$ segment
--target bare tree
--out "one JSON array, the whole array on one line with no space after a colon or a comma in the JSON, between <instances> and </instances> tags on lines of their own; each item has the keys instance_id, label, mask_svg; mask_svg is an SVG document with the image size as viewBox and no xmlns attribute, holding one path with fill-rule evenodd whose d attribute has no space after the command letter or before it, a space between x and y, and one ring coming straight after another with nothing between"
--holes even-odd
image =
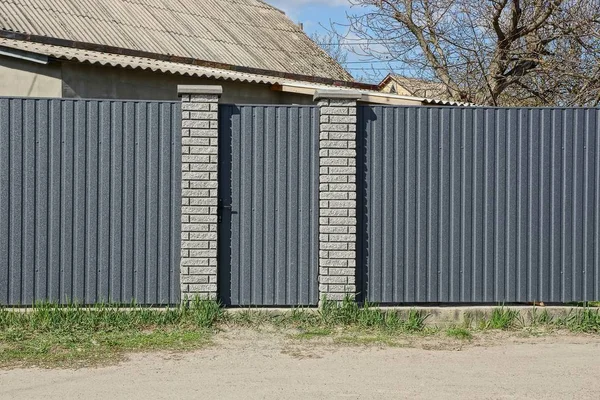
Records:
<instances>
[{"instance_id":1,"label":"bare tree","mask_svg":"<svg viewBox=\"0 0 600 400\"><path fill-rule=\"evenodd\" d=\"M342 42L343 38L339 35L333 32L326 32L322 34L315 32L310 36L313 41L317 44L332 58L341 65L344 66L348 59L348 49L344 46Z\"/></svg>"},{"instance_id":2,"label":"bare tree","mask_svg":"<svg viewBox=\"0 0 600 400\"><path fill-rule=\"evenodd\" d=\"M362 6L366 12L349 15L349 27L345 38L355 44L351 49L364 57L370 57L378 62L395 63L413 72L413 76L428 79L442 84L448 98L481 104L496 105L585 105L596 106L600 104L600 0L349 0L356 6Z\"/></svg>"}]
</instances>

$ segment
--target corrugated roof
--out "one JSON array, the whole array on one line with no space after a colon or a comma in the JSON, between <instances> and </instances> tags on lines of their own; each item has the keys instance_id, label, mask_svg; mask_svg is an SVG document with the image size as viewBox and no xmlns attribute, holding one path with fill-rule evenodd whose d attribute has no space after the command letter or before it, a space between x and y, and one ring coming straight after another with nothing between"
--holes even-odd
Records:
<instances>
[{"instance_id":1,"label":"corrugated roof","mask_svg":"<svg viewBox=\"0 0 600 400\"><path fill-rule=\"evenodd\" d=\"M19 33L120 48L252 68L352 82L352 77L336 62L307 37L305 33L279 10L258 0L25 0L0 0L0 29Z\"/></svg>"},{"instance_id":2,"label":"corrugated roof","mask_svg":"<svg viewBox=\"0 0 600 400\"><path fill-rule=\"evenodd\" d=\"M0 38L0 46L4 47L43 55L57 59L107 66L138 69L196 77L272 85L293 82L298 82L265 75L259 75L188 64L156 60L148 58L138 57L71 48L18 40Z\"/></svg>"},{"instance_id":3,"label":"corrugated roof","mask_svg":"<svg viewBox=\"0 0 600 400\"><path fill-rule=\"evenodd\" d=\"M203 78L261 84L287 86L298 88L309 89L311 95L317 90L323 89L350 90L354 91L358 90L361 94L376 103L388 104L390 100L404 100L434 105L470 105L462 103L383 93L375 90L375 86L370 90L315 83L266 75L246 73L242 72L176 62L156 60L149 58L139 57L72 48L5 38L0 38L0 53L4 49L11 49L23 52L32 53L56 59L97 65L146 70L150 71Z\"/></svg>"}]
</instances>

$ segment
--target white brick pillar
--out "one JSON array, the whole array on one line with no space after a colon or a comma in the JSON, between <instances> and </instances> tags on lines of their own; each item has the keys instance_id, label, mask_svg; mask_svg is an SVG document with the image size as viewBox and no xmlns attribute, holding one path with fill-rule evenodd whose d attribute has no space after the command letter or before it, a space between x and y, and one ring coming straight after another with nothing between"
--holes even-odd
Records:
<instances>
[{"instance_id":1,"label":"white brick pillar","mask_svg":"<svg viewBox=\"0 0 600 400\"><path fill-rule=\"evenodd\" d=\"M357 101L361 96L359 92L331 90L317 92L315 98L320 108L320 165L319 266L319 289L320 299L339 301L346 297L355 298L356 292L356 231L357 227L356 210L357 189L356 184L356 111Z\"/></svg>"},{"instance_id":2,"label":"white brick pillar","mask_svg":"<svg viewBox=\"0 0 600 400\"><path fill-rule=\"evenodd\" d=\"M213 300L217 299L217 258L218 154L218 102L222 92L222 86L190 86L184 85L177 88L182 101L182 186L181 263L181 301L190 300L196 297Z\"/></svg>"}]
</instances>

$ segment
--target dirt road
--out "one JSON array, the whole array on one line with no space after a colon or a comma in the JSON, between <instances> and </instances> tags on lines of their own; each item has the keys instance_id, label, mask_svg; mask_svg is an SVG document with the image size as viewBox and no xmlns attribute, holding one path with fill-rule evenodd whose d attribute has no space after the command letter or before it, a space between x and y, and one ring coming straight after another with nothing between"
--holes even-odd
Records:
<instances>
[{"instance_id":1,"label":"dirt road","mask_svg":"<svg viewBox=\"0 0 600 400\"><path fill-rule=\"evenodd\" d=\"M130 356L127 361L114 366L73 370L53 370L21 369L0 371L0 399L295 399L443 399L600 399L600 336L557 336L538 338L509 338L477 340L465 346L460 341L439 343L429 338L412 344L412 348L361 347L289 340L282 336L241 332L230 332L220 336L215 345L205 350L183 354L139 354Z\"/></svg>"}]
</instances>

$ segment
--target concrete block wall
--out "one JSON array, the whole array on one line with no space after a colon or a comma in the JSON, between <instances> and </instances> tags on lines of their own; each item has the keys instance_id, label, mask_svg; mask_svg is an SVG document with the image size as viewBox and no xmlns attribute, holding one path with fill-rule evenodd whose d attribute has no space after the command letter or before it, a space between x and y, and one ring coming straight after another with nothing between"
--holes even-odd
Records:
<instances>
[{"instance_id":1,"label":"concrete block wall","mask_svg":"<svg viewBox=\"0 0 600 400\"><path fill-rule=\"evenodd\" d=\"M218 198L218 102L223 89L219 86L178 86L178 92L182 101L182 205L181 246L182 250L180 263L181 271L181 301L191 300L196 297L203 299L217 300L217 230L218 218L217 214Z\"/></svg>"},{"instance_id":2,"label":"concrete block wall","mask_svg":"<svg viewBox=\"0 0 600 400\"><path fill-rule=\"evenodd\" d=\"M356 208L357 189L356 184L356 111L357 101L361 96L358 92L322 91L315 95L320 111L320 189L319 234L319 294L321 299L340 301L347 297L355 299L356 291L356 231L357 227Z\"/></svg>"}]
</instances>

